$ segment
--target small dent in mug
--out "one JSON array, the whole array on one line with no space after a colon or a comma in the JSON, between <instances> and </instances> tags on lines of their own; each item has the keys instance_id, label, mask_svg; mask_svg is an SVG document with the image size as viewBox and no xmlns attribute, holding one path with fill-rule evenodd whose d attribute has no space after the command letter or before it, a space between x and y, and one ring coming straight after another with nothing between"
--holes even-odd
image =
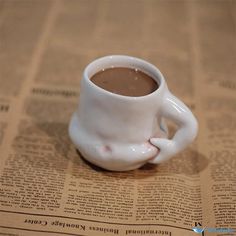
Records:
<instances>
[{"instance_id":1,"label":"small dent in mug","mask_svg":"<svg viewBox=\"0 0 236 236\"><path fill-rule=\"evenodd\" d=\"M102 148L103 151L106 152L112 152L112 148L108 145L104 145Z\"/></svg>"}]
</instances>

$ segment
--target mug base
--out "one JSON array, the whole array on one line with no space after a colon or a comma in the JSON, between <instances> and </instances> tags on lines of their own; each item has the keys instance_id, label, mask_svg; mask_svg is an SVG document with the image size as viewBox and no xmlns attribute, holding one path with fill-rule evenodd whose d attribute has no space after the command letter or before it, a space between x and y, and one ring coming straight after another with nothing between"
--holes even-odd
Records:
<instances>
[{"instance_id":1,"label":"mug base","mask_svg":"<svg viewBox=\"0 0 236 236\"><path fill-rule=\"evenodd\" d=\"M127 171L137 169L141 167L149 161L158 155L159 150L148 141L146 141L143 143L133 144L115 143L115 142L107 144L105 141L88 135L88 134L80 125L78 117L76 113L74 113L71 119L69 127L69 135L72 141L83 157L85 159L89 162L104 169L112 171Z\"/></svg>"}]
</instances>

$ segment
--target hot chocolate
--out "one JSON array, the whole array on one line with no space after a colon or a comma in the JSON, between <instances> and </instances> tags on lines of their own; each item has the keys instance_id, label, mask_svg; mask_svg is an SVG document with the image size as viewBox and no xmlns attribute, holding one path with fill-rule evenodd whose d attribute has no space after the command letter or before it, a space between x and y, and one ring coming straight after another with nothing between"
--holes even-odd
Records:
<instances>
[{"instance_id":1,"label":"hot chocolate","mask_svg":"<svg viewBox=\"0 0 236 236\"><path fill-rule=\"evenodd\" d=\"M113 67L115 68L110 68L102 70L97 73L91 77L91 81L98 86L110 92L122 95L129 96L134 96L134 97L147 95L155 91L159 87L157 83L152 77L138 69L121 67Z\"/></svg>"}]
</instances>

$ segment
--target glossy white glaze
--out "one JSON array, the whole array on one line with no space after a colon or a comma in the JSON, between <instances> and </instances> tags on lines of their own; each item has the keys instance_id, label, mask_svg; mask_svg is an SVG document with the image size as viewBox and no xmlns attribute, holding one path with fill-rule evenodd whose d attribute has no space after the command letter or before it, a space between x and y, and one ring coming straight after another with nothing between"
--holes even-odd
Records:
<instances>
[{"instance_id":1,"label":"glossy white glaze","mask_svg":"<svg viewBox=\"0 0 236 236\"><path fill-rule=\"evenodd\" d=\"M170 93L163 76L159 70L154 66L147 62L137 58L126 56L114 55L98 59L89 64L84 71L81 83L80 96L78 108L73 115L69 127L69 134L72 141L79 150L83 157L94 164L109 170L120 171L132 170L138 168L148 162L157 164L167 160L174 155L185 148L196 136L198 127L196 119L184 103ZM148 95L139 97L131 97L119 95L109 92L95 85L89 78L101 69L119 66L137 68L145 72L154 78L159 83L159 88L154 92ZM172 140L167 139L167 128L162 118L172 119L179 127Z\"/></svg>"}]
</instances>

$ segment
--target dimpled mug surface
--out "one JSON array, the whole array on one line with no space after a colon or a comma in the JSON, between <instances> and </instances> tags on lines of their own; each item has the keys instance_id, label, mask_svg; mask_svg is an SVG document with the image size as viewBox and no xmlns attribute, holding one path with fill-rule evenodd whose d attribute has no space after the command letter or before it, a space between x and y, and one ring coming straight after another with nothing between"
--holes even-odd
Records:
<instances>
[{"instance_id":1,"label":"dimpled mug surface","mask_svg":"<svg viewBox=\"0 0 236 236\"><path fill-rule=\"evenodd\" d=\"M100 58L92 62L85 68L81 82L79 103L77 109L72 116L69 127L69 134L72 141L84 158L90 162L105 169L116 171L125 171L135 169L140 167L146 163L151 163L156 164L161 163L169 159L174 155L183 150L187 145L193 141L196 136L198 128L196 119L186 105L173 95L169 91L164 78L160 71L153 65L143 60L134 57L118 55L113 55ZM147 74L157 82L158 88L153 92L144 96L125 96L110 92L96 85L90 79L101 70L115 67L133 68L139 70ZM178 129L172 139L168 139L168 130L163 119L170 119L178 125Z\"/></svg>"}]
</instances>

